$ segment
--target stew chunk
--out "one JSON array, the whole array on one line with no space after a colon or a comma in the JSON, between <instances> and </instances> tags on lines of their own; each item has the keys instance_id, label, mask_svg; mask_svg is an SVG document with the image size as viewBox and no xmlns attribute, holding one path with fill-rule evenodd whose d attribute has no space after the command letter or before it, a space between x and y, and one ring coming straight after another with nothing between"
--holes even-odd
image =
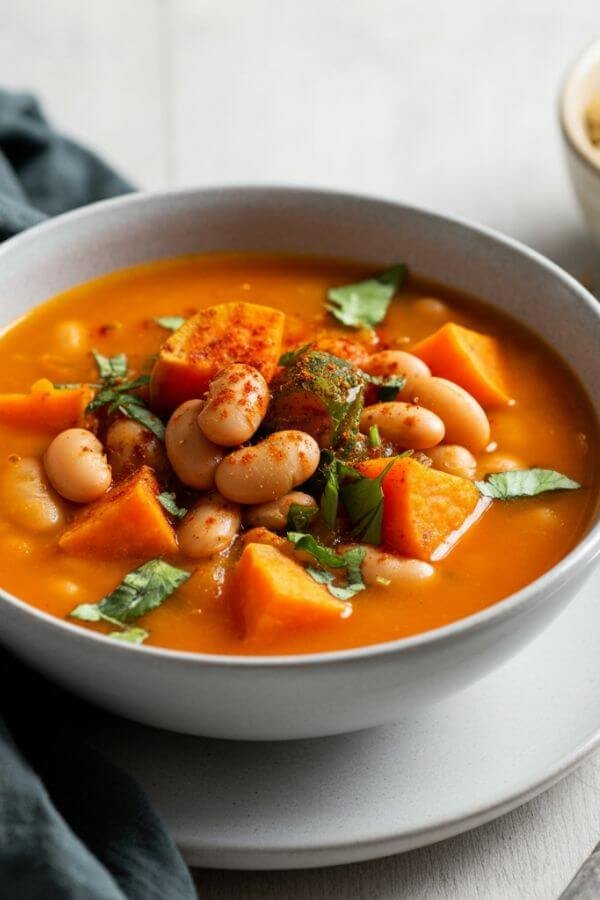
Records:
<instances>
[{"instance_id":1,"label":"stew chunk","mask_svg":"<svg viewBox=\"0 0 600 900\"><path fill-rule=\"evenodd\" d=\"M94 555L105 559L131 556L145 559L176 552L177 545L174 533L158 500L158 487L155 476L150 468L143 466L134 474L94 503L85 507L59 541L60 546L64 551L76 555Z\"/></svg>"},{"instance_id":2,"label":"stew chunk","mask_svg":"<svg viewBox=\"0 0 600 900\"><path fill-rule=\"evenodd\" d=\"M170 412L185 401L200 398L207 390L211 381L222 369L233 363L242 363L258 370L267 382L272 378L279 360L285 315L278 310L261 305L239 302L211 306L188 319L162 346L152 373L150 386L152 407L164 412Z\"/></svg>"},{"instance_id":3,"label":"stew chunk","mask_svg":"<svg viewBox=\"0 0 600 900\"><path fill-rule=\"evenodd\" d=\"M407 556L427 561L439 544L460 527L468 516L473 513L479 500L479 493L472 481L428 468L410 457L399 458L383 481L384 507L382 529L382 542L387 548ZM377 477L389 463L389 459L373 459L361 463L356 467L366 477Z\"/></svg>"},{"instance_id":4,"label":"stew chunk","mask_svg":"<svg viewBox=\"0 0 600 900\"><path fill-rule=\"evenodd\" d=\"M248 543L236 567L239 611L247 636L267 636L271 633L275 634L282 629L291 630L301 627L313 627L338 619L346 611L346 604L333 597L324 586L314 581L299 564L272 546L256 543Z\"/></svg>"}]
</instances>

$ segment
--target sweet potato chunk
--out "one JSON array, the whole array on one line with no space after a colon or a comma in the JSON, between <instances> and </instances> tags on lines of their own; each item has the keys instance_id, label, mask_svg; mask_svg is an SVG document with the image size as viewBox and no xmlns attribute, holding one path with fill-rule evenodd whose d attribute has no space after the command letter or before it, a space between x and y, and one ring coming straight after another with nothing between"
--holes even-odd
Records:
<instances>
[{"instance_id":1,"label":"sweet potato chunk","mask_svg":"<svg viewBox=\"0 0 600 900\"><path fill-rule=\"evenodd\" d=\"M433 374L451 380L466 390L485 407L504 405L508 403L510 399L505 383L499 341L495 338L466 328L450 321L427 338L413 346L410 351L429 365Z\"/></svg>"},{"instance_id":2,"label":"sweet potato chunk","mask_svg":"<svg viewBox=\"0 0 600 900\"><path fill-rule=\"evenodd\" d=\"M414 558L428 560L442 541L462 526L466 518L473 513L480 499L479 491L471 481L426 467L409 457L399 458L383 481L384 507L382 529L382 544L389 549ZM363 461L356 468L367 477L377 477L389 463L390 459L383 458Z\"/></svg>"},{"instance_id":3,"label":"sweet potato chunk","mask_svg":"<svg viewBox=\"0 0 600 900\"><path fill-rule=\"evenodd\" d=\"M236 568L236 584L240 615L247 637L274 635L284 630L293 631L299 628L316 627L339 618L347 605L330 595L325 587L311 579L301 566L273 546L257 543L247 543Z\"/></svg>"},{"instance_id":4,"label":"sweet potato chunk","mask_svg":"<svg viewBox=\"0 0 600 900\"><path fill-rule=\"evenodd\" d=\"M157 499L158 487L154 474L149 467L143 466L131 476L94 503L84 508L69 528L60 538L59 545L64 551L76 555L88 555L99 558L135 557L149 559L157 556L176 552L177 546L174 532L166 518L163 508Z\"/></svg>"},{"instance_id":5,"label":"sweet potato chunk","mask_svg":"<svg viewBox=\"0 0 600 900\"><path fill-rule=\"evenodd\" d=\"M207 389L212 378L223 368L232 363L243 363L257 368L268 382L276 370L281 349L284 321L284 313L268 307L242 302L210 306L192 317L164 342L152 372L150 389L152 406L159 411L169 412L186 400L200 398Z\"/></svg>"},{"instance_id":6,"label":"sweet potato chunk","mask_svg":"<svg viewBox=\"0 0 600 900\"><path fill-rule=\"evenodd\" d=\"M33 383L30 394L12 393L0 394L0 422L20 427L46 430L52 433L58 433L66 429L82 425L86 407L93 397L93 390L86 385L65 389L58 389L47 379L41 379Z\"/></svg>"}]
</instances>

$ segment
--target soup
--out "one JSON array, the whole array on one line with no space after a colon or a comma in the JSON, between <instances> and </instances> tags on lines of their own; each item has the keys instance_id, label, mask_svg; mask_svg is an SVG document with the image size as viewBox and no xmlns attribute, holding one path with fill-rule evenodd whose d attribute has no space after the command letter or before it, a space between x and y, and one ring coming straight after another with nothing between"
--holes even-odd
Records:
<instances>
[{"instance_id":1,"label":"soup","mask_svg":"<svg viewBox=\"0 0 600 900\"><path fill-rule=\"evenodd\" d=\"M301 257L217 254L149 264L103 277L47 301L7 329L0 339L0 587L42 610L120 640L219 654L282 654L335 650L400 638L433 629L482 610L539 577L569 552L588 528L597 498L597 426L588 400L573 375L549 348L527 330L478 301L411 278L401 265L375 274L371 266Z\"/></svg>"}]
</instances>

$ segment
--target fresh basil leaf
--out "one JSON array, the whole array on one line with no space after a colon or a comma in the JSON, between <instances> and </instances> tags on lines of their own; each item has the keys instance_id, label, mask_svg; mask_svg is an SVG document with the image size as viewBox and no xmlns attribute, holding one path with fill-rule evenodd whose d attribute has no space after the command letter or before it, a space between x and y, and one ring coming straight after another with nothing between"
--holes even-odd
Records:
<instances>
[{"instance_id":1,"label":"fresh basil leaf","mask_svg":"<svg viewBox=\"0 0 600 900\"><path fill-rule=\"evenodd\" d=\"M352 534L364 542L379 545L381 541L381 531L384 503L382 484L383 480L398 458L394 457L376 478L362 478L358 482L344 486L341 491L341 498L347 513L353 526Z\"/></svg>"},{"instance_id":2,"label":"fresh basil leaf","mask_svg":"<svg viewBox=\"0 0 600 900\"><path fill-rule=\"evenodd\" d=\"M310 534L294 532L287 532L287 539L299 550L303 550L311 554L320 564L333 568L344 568L359 569L366 551L362 548L356 547L339 554L321 544Z\"/></svg>"},{"instance_id":3,"label":"fresh basil leaf","mask_svg":"<svg viewBox=\"0 0 600 900\"><path fill-rule=\"evenodd\" d=\"M107 357L92 349L92 354L96 363L101 381L110 385L114 380L126 377L128 367L127 358L123 353L111 357Z\"/></svg>"},{"instance_id":4,"label":"fresh basil leaf","mask_svg":"<svg viewBox=\"0 0 600 900\"><path fill-rule=\"evenodd\" d=\"M118 410L124 415L137 421L153 433L159 440L164 440L165 432L165 427L161 419L148 409L140 396L130 393L148 384L150 379L149 375L141 375L132 380L122 382L118 384L110 383L103 387L88 405L86 411L90 412L108 405L108 413L112 414Z\"/></svg>"},{"instance_id":5,"label":"fresh basil leaf","mask_svg":"<svg viewBox=\"0 0 600 900\"><path fill-rule=\"evenodd\" d=\"M381 439L377 425L372 425L369 429L369 443L372 448L376 448L381 447Z\"/></svg>"},{"instance_id":6,"label":"fresh basil leaf","mask_svg":"<svg viewBox=\"0 0 600 900\"><path fill-rule=\"evenodd\" d=\"M324 488L320 500L320 509L321 515L326 524L332 529L334 528L337 516L339 497L339 481L337 469L337 460L334 459L328 467L326 477Z\"/></svg>"},{"instance_id":7,"label":"fresh basil leaf","mask_svg":"<svg viewBox=\"0 0 600 900\"><path fill-rule=\"evenodd\" d=\"M312 566L307 566L305 571L317 582L326 585L329 592L337 599L345 601L350 599L366 587L361 576L360 581L349 582L346 586L340 586L335 584L335 578L332 573Z\"/></svg>"},{"instance_id":8,"label":"fresh basil leaf","mask_svg":"<svg viewBox=\"0 0 600 900\"><path fill-rule=\"evenodd\" d=\"M131 380L122 382L112 387L112 390L116 393L127 393L140 388L149 384L150 380L150 376L146 374L142 374Z\"/></svg>"},{"instance_id":9,"label":"fresh basil leaf","mask_svg":"<svg viewBox=\"0 0 600 900\"><path fill-rule=\"evenodd\" d=\"M345 480L357 481L362 477L358 471L353 467L348 465L337 458L333 457L326 469L326 478L320 502L320 509L322 517L328 526L333 529L336 521L339 501L340 481Z\"/></svg>"},{"instance_id":10,"label":"fresh basil leaf","mask_svg":"<svg viewBox=\"0 0 600 900\"><path fill-rule=\"evenodd\" d=\"M476 481L475 483L481 493L485 496L494 499L506 500L521 497L534 496L548 491L563 490L572 490L582 487L579 483L554 470L537 468L522 470L514 470L490 474L485 481Z\"/></svg>"},{"instance_id":11,"label":"fresh basil leaf","mask_svg":"<svg viewBox=\"0 0 600 900\"><path fill-rule=\"evenodd\" d=\"M74 608L69 614L72 617L77 618L83 621L94 622L102 621L102 614L97 604L91 604L87 603L85 604L81 604Z\"/></svg>"},{"instance_id":12,"label":"fresh basil leaf","mask_svg":"<svg viewBox=\"0 0 600 900\"><path fill-rule=\"evenodd\" d=\"M175 331L179 329L186 321L186 318L179 316L163 316L154 318L154 322L160 326L168 330Z\"/></svg>"},{"instance_id":13,"label":"fresh basil leaf","mask_svg":"<svg viewBox=\"0 0 600 900\"><path fill-rule=\"evenodd\" d=\"M171 565L160 559L153 559L126 575L123 580L115 589L96 604L84 604L75 608L69 615L87 621L111 621L116 624L121 624L144 615L160 605L182 584L190 577L190 573ZM97 613L92 611L95 606Z\"/></svg>"},{"instance_id":14,"label":"fresh basil leaf","mask_svg":"<svg viewBox=\"0 0 600 900\"><path fill-rule=\"evenodd\" d=\"M375 385L379 388L379 398L380 402L390 402L396 399L398 392L406 385L406 378L400 375L380 376L372 375L361 370L362 375L368 383Z\"/></svg>"},{"instance_id":15,"label":"fresh basil leaf","mask_svg":"<svg viewBox=\"0 0 600 900\"><path fill-rule=\"evenodd\" d=\"M157 498L163 507L168 512L175 517L181 519L186 515L188 509L177 506L176 495L174 492L161 492Z\"/></svg>"},{"instance_id":16,"label":"fresh basil leaf","mask_svg":"<svg viewBox=\"0 0 600 900\"><path fill-rule=\"evenodd\" d=\"M331 288L326 295L330 303L325 306L338 320L349 326L358 327L371 327L383 321L387 312L391 300L403 282L406 270L404 265L400 264L373 278L357 283Z\"/></svg>"},{"instance_id":17,"label":"fresh basil leaf","mask_svg":"<svg viewBox=\"0 0 600 900\"><path fill-rule=\"evenodd\" d=\"M287 528L295 532L304 532L318 513L317 506L310 506L294 503L292 503L288 509L287 524Z\"/></svg>"},{"instance_id":18,"label":"fresh basil leaf","mask_svg":"<svg viewBox=\"0 0 600 900\"><path fill-rule=\"evenodd\" d=\"M312 344L308 343L298 349L286 352L280 356L278 364L286 367L292 364L303 354L309 349L311 348Z\"/></svg>"},{"instance_id":19,"label":"fresh basil leaf","mask_svg":"<svg viewBox=\"0 0 600 900\"><path fill-rule=\"evenodd\" d=\"M137 421L149 430L160 440L164 440L165 434L165 427L161 419L152 412L137 398L125 394L115 406L125 415Z\"/></svg>"},{"instance_id":20,"label":"fresh basil leaf","mask_svg":"<svg viewBox=\"0 0 600 900\"><path fill-rule=\"evenodd\" d=\"M403 383L398 385L394 384L390 381L389 383L382 384L379 391L379 398L380 402L393 402L404 385L406 379L397 379Z\"/></svg>"},{"instance_id":21,"label":"fresh basil leaf","mask_svg":"<svg viewBox=\"0 0 600 900\"><path fill-rule=\"evenodd\" d=\"M114 639L125 642L137 644L142 644L149 636L149 632L144 629L136 627L135 627L121 631L111 632L107 636Z\"/></svg>"},{"instance_id":22,"label":"fresh basil leaf","mask_svg":"<svg viewBox=\"0 0 600 900\"><path fill-rule=\"evenodd\" d=\"M334 581L334 576L331 572L308 565L306 567L306 571L315 582L327 585Z\"/></svg>"}]
</instances>

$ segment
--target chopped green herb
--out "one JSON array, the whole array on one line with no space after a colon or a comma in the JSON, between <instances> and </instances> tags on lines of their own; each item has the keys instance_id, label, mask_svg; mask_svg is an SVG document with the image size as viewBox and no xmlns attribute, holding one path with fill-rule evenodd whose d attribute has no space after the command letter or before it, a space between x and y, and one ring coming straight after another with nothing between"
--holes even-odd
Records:
<instances>
[{"instance_id":1,"label":"chopped green herb","mask_svg":"<svg viewBox=\"0 0 600 900\"><path fill-rule=\"evenodd\" d=\"M289 506L287 521L287 528L295 532L304 532L318 513L317 506L310 506L294 503Z\"/></svg>"},{"instance_id":2,"label":"chopped green herb","mask_svg":"<svg viewBox=\"0 0 600 900\"><path fill-rule=\"evenodd\" d=\"M101 381L107 384L112 384L115 380L126 377L128 367L126 355L122 353L111 357L106 357L95 350L91 351L97 366Z\"/></svg>"},{"instance_id":3,"label":"chopped green herb","mask_svg":"<svg viewBox=\"0 0 600 900\"><path fill-rule=\"evenodd\" d=\"M286 367L292 364L313 345L309 343L295 350L288 351L281 355L279 359L279 365L286 366Z\"/></svg>"},{"instance_id":4,"label":"chopped green herb","mask_svg":"<svg viewBox=\"0 0 600 900\"><path fill-rule=\"evenodd\" d=\"M325 522L330 528L334 528L336 522L339 499L340 481L344 479L356 481L362 477L356 469L333 457L326 470L326 479L321 497L320 506L321 514Z\"/></svg>"},{"instance_id":5,"label":"chopped green herb","mask_svg":"<svg viewBox=\"0 0 600 900\"><path fill-rule=\"evenodd\" d=\"M537 468L522 470L514 470L490 474L485 481L476 481L475 483L481 493L485 496L493 499L506 500L521 497L531 497L548 491L563 490L572 490L582 487L579 483L554 470Z\"/></svg>"},{"instance_id":6,"label":"chopped green herb","mask_svg":"<svg viewBox=\"0 0 600 900\"><path fill-rule=\"evenodd\" d=\"M346 586L340 586L335 584L335 576L330 572L310 566L306 566L306 572L317 582L326 585L328 590L336 599L343 600L347 600L366 588L361 576L361 580L350 583L350 580Z\"/></svg>"},{"instance_id":7,"label":"chopped green herb","mask_svg":"<svg viewBox=\"0 0 600 900\"><path fill-rule=\"evenodd\" d=\"M339 599L347 599L365 588L361 570L361 565L365 555L365 549L360 547L354 547L340 554L320 544L312 535L293 532L287 532L287 539L295 545L296 549L303 550L311 554L320 565L336 569L346 569L347 585L343 587L332 584L334 578L331 574L311 566L306 569L313 579L325 584L332 595Z\"/></svg>"},{"instance_id":8,"label":"chopped green herb","mask_svg":"<svg viewBox=\"0 0 600 900\"><path fill-rule=\"evenodd\" d=\"M81 604L69 613L70 616L77 618L83 621L93 622L97 622L103 619L99 606L96 604Z\"/></svg>"},{"instance_id":9,"label":"chopped green herb","mask_svg":"<svg viewBox=\"0 0 600 900\"><path fill-rule=\"evenodd\" d=\"M371 425L369 431L369 443L372 448L377 448L381 446L381 439L377 425Z\"/></svg>"},{"instance_id":10,"label":"chopped green herb","mask_svg":"<svg viewBox=\"0 0 600 900\"><path fill-rule=\"evenodd\" d=\"M164 440L165 434L165 427L161 419L148 409L140 399L129 395L122 395L120 401L109 408L112 413L116 408L123 414L137 421L149 430L160 440Z\"/></svg>"},{"instance_id":11,"label":"chopped green herb","mask_svg":"<svg viewBox=\"0 0 600 900\"><path fill-rule=\"evenodd\" d=\"M394 376L376 376L366 373L361 370L361 373L367 382L376 386L379 388L379 398L380 402L390 402L396 399L398 392L403 388L406 383L406 378L400 375Z\"/></svg>"},{"instance_id":12,"label":"chopped green herb","mask_svg":"<svg viewBox=\"0 0 600 900\"><path fill-rule=\"evenodd\" d=\"M179 316L163 316L154 318L154 322L160 326L168 330L175 331L179 329L186 321L186 318Z\"/></svg>"},{"instance_id":13,"label":"chopped green herb","mask_svg":"<svg viewBox=\"0 0 600 900\"><path fill-rule=\"evenodd\" d=\"M398 458L394 457L376 478L363 478L355 483L344 486L341 491L341 498L347 513L353 526L352 534L365 542L377 545L381 544L381 531L384 503L382 484L383 480Z\"/></svg>"},{"instance_id":14,"label":"chopped green herb","mask_svg":"<svg viewBox=\"0 0 600 900\"><path fill-rule=\"evenodd\" d=\"M353 284L345 285L333 288L328 291L327 297L330 302L326 307L338 320L349 326L358 327L371 327L383 321L387 312L391 300L403 282L406 270L404 265L400 264L395 266L377 277Z\"/></svg>"},{"instance_id":15,"label":"chopped green herb","mask_svg":"<svg viewBox=\"0 0 600 900\"><path fill-rule=\"evenodd\" d=\"M158 495L158 500L164 508L172 515L177 518L181 519L187 514L187 509L177 505L176 498L176 494L173 492L163 492Z\"/></svg>"},{"instance_id":16,"label":"chopped green herb","mask_svg":"<svg viewBox=\"0 0 600 900\"><path fill-rule=\"evenodd\" d=\"M123 631L109 632L108 637L125 642L137 644L141 644L148 638L150 633L144 629L138 627L134 627Z\"/></svg>"},{"instance_id":17,"label":"chopped green herb","mask_svg":"<svg viewBox=\"0 0 600 900\"><path fill-rule=\"evenodd\" d=\"M165 439L165 427L161 419L148 409L142 398L136 394L130 393L148 384L150 380L150 375L141 375L131 380L121 380L127 372L127 360L124 354L115 357L107 358L93 351L102 382L101 388L94 398L87 406L88 413L107 405L109 414L119 411L124 415L139 422L161 440Z\"/></svg>"},{"instance_id":18,"label":"chopped green herb","mask_svg":"<svg viewBox=\"0 0 600 900\"><path fill-rule=\"evenodd\" d=\"M68 614L81 620L93 622L104 621L123 626L123 624L144 615L157 607L190 577L190 573L171 565L160 559L153 559L126 575L121 583L110 593L95 604L81 604Z\"/></svg>"}]
</instances>

